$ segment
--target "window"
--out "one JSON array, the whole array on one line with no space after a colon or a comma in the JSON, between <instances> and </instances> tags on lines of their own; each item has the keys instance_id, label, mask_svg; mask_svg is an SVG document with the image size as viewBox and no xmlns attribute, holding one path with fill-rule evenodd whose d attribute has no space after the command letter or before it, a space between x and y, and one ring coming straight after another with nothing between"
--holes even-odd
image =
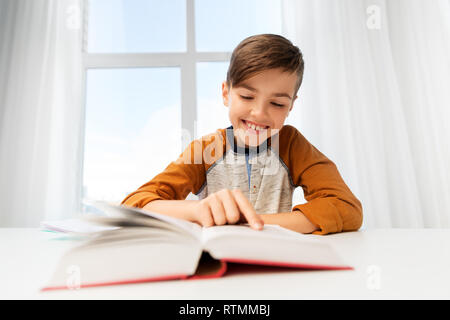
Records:
<instances>
[{"instance_id":1,"label":"window","mask_svg":"<svg viewBox=\"0 0 450 320\"><path fill-rule=\"evenodd\" d=\"M197 132L197 136L200 137L214 131L219 128L225 128L230 125L228 117L228 109L223 104L222 99L221 84L226 78L226 73L230 62L199 62L197 65L197 121L196 126Z\"/></svg>"},{"instance_id":2,"label":"window","mask_svg":"<svg viewBox=\"0 0 450 320\"><path fill-rule=\"evenodd\" d=\"M195 12L196 26L195 30L197 47L197 51L231 51L245 38L254 34L271 33L281 34L281 0L229 0L225 1L195 0Z\"/></svg>"},{"instance_id":3,"label":"window","mask_svg":"<svg viewBox=\"0 0 450 320\"><path fill-rule=\"evenodd\" d=\"M136 186L144 184L146 177L152 176L156 172L164 169L163 164L168 163L177 155L181 142L179 138L181 125L180 90L180 68L128 68L126 69L90 69L87 73L87 84L85 130L84 175L84 193L87 198L114 201L123 197L123 192L128 193L134 190ZM166 148L167 144L173 148Z\"/></svg>"},{"instance_id":4,"label":"window","mask_svg":"<svg viewBox=\"0 0 450 320\"><path fill-rule=\"evenodd\" d=\"M154 0L90 0L88 10L89 30L88 34L87 51L93 53L129 53L152 52L186 52L186 0L172 0L168 1Z\"/></svg>"},{"instance_id":5,"label":"window","mask_svg":"<svg viewBox=\"0 0 450 320\"><path fill-rule=\"evenodd\" d=\"M84 198L120 202L126 195L151 179L171 162L177 158L191 140L229 125L228 110L223 106L221 96L221 83L225 80L231 52L237 44L247 36L262 33L281 33L281 0L230 0L226 1L212 0L84 0L85 32L84 58L85 76L85 122L84 155L82 185Z\"/></svg>"}]
</instances>

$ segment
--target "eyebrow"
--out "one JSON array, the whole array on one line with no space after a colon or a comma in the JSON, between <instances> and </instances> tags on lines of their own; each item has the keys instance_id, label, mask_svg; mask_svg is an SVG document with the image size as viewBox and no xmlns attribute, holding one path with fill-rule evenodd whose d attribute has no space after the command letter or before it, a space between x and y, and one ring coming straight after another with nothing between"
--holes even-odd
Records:
<instances>
[{"instance_id":1,"label":"eyebrow","mask_svg":"<svg viewBox=\"0 0 450 320\"><path fill-rule=\"evenodd\" d=\"M254 92L258 92L258 90L257 89L245 84L240 84L242 85L238 85L237 88L242 87ZM273 96L280 97L286 97L292 100L292 99L289 94L285 93L273 93Z\"/></svg>"}]
</instances>

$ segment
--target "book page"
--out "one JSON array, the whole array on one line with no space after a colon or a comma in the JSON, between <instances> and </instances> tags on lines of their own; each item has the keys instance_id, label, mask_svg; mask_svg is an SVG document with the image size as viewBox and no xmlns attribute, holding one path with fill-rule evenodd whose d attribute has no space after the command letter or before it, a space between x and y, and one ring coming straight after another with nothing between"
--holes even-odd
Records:
<instances>
[{"instance_id":1,"label":"book page","mask_svg":"<svg viewBox=\"0 0 450 320\"><path fill-rule=\"evenodd\" d=\"M317 235L302 234L274 225L264 225L263 230L256 230L244 225L227 225L223 226L217 226L203 229L203 248L215 259L233 262L253 264L260 264L301 268L328 269L347 269L350 267L344 263L336 253L331 245Z\"/></svg>"},{"instance_id":2,"label":"book page","mask_svg":"<svg viewBox=\"0 0 450 320\"><path fill-rule=\"evenodd\" d=\"M113 204L108 203L106 202L96 201L92 202L94 206L100 209L109 216L114 217L125 217L135 221L141 221L150 220L155 219L166 223L174 226L177 228L185 231L199 239L201 239L202 228L198 225L194 223L184 220L172 217L162 214L146 210L139 208Z\"/></svg>"},{"instance_id":3,"label":"book page","mask_svg":"<svg viewBox=\"0 0 450 320\"><path fill-rule=\"evenodd\" d=\"M254 237L273 238L279 238L279 237L296 239L304 241L316 241L316 236L310 235L301 234L277 225L265 224L262 230L255 230L251 228L247 223L242 225L229 225L206 227L202 228L202 243L205 244L215 238L235 236L235 237L246 236Z\"/></svg>"},{"instance_id":4,"label":"book page","mask_svg":"<svg viewBox=\"0 0 450 320\"><path fill-rule=\"evenodd\" d=\"M90 234L108 230L114 230L120 227L114 226L100 225L86 221L80 218L73 218L75 219L60 220L56 220L42 221L40 224L41 229L46 230L65 233Z\"/></svg>"},{"instance_id":5,"label":"book page","mask_svg":"<svg viewBox=\"0 0 450 320\"><path fill-rule=\"evenodd\" d=\"M202 253L202 249L199 242L193 238L186 238L181 235L171 235L161 229L149 233L146 227L131 227L115 230L102 231L97 237L71 249L62 256L53 274L44 289L70 289L68 279L70 280L69 268L76 267L80 271L79 286L92 286L122 283L129 283L183 278L194 274Z\"/></svg>"}]
</instances>

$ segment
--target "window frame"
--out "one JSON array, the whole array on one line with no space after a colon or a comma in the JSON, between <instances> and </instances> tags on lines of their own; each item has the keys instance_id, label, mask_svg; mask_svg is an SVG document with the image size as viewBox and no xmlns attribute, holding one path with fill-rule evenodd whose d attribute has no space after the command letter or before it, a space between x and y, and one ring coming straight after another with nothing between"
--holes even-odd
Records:
<instances>
[{"instance_id":1,"label":"window frame","mask_svg":"<svg viewBox=\"0 0 450 320\"><path fill-rule=\"evenodd\" d=\"M198 62L229 62L232 52L196 52L195 17L195 0L186 0L186 52L140 53L91 53L87 52L88 44L89 8L89 0L81 0L82 12L82 68L82 96L81 103L82 117L79 153L79 188L78 188L80 204L84 198L83 182L84 168L84 149L86 122L86 107L87 75L88 69L104 68L113 69L111 68L162 67L179 67L181 76L181 120L182 132L189 132L192 139L196 130L195 126L197 119L197 82L196 67ZM189 136L181 135L183 149L189 144Z\"/></svg>"}]
</instances>

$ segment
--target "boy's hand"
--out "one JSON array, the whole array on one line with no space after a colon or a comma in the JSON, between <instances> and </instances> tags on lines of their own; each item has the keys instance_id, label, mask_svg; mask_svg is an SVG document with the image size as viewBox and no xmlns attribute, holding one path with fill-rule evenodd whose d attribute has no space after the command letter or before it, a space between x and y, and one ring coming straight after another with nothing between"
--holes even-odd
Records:
<instances>
[{"instance_id":1,"label":"boy's hand","mask_svg":"<svg viewBox=\"0 0 450 320\"><path fill-rule=\"evenodd\" d=\"M200 200L194 205L193 218L194 222L206 227L216 225L235 224L241 222L248 222L252 229L261 230L264 224L261 218L256 213L252 205L244 195L241 190L237 189L231 190L227 189L223 189L210 195L204 199Z\"/></svg>"}]
</instances>

